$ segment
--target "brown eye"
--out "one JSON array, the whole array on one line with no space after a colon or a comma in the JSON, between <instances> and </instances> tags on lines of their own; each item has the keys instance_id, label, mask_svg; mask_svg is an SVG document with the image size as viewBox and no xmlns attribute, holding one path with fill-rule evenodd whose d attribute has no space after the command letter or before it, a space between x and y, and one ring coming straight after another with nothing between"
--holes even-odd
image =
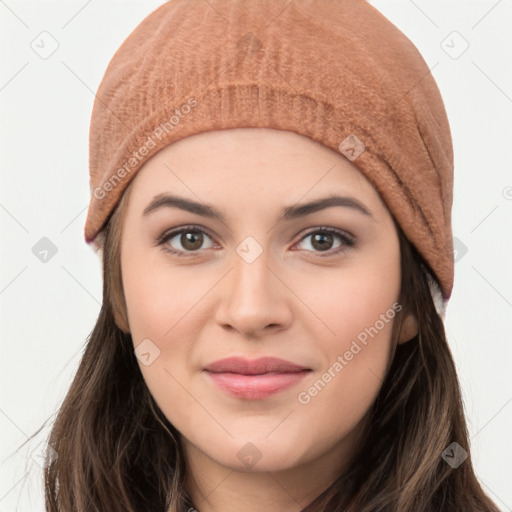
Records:
<instances>
[{"instance_id":1,"label":"brown eye","mask_svg":"<svg viewBox=\"0 0 512 512\"><path fill-rule=\"evenodd\" d=\"M200 249L203 242L203 238L202 234L198 231L186 231L181 234L180 238L180 242L185 249L193 251Z\"/></svg>"},{"instance_id":2,"label":"brown eye","mask_svg":"<svg viewBox=\"0 0 512 512\"><path fill-rule=\"evenodd\" d=\"M213 247L213 243L206 247L203 247L206 240L213 240L203 230L193 227L185 227L162 235L159 239L158 244L164 246L164 250L179 256L193 256L197 253L202 249Z\"/></svg>"},{"instance_id":3,"label":"brown eye","mask_svg":"<svg viewBox=\"0 0 512 512\"><path fill-rule=\"evenodd\" d=\"M327 234L315 233L312 238L312 246L317 249L321 251L328 250L332 247L333 243L333 238L334 238L332 234Z\"/></svg>"},{"instance_id":4,"label":"brown eye","mask_svg":"<svg viewBox=\"0 0 512 512\"><path fill-rule=\"evenodd\" d=\"M302 238L299 244L310 238L311 242L307 244L305 249L311 252L322 253L326 253L325 256L335 255L346 250L355 245L355 243L351 236L340 231L329 228L323 228L312 231ZM336 238L340 242L336 243Z\"/></svg>"}]
</instances>

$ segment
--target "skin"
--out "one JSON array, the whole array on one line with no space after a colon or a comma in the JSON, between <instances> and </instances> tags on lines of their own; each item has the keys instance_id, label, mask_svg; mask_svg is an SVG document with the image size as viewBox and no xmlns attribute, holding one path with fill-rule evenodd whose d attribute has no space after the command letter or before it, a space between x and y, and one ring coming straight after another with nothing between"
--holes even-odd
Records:
<instances>
[{"instance_id":1,"label":"skin","mask_svg":"<svg viewBox=\"0 0 512 512\"><path fill-rule=\"evenodd\" d=\"M135 176L123 224L121 263L128 321L135 348L146 338L161 352L148 366L138 362L147 386L167 418L181 433L188 471L186 487L200 511L299 511L331 484L357 448L368 412L379 391L390 361L392 320L388 321L346 365L307 404L299 402L298 395L308 389L346 352L364 329L374 325L398 300L400 289L400 247L392 216L371 183L346 157L312 140L292 132L263 128L247 128L206 132L182 139L154 155ZM250 358L277 356L312 369L300 383L263 400L247 400L228 395L212 383L203 369L208 363L230 356ZM356 198L372 215L347 207L330 207L293 220L279 220L283 207L308 202L334 194ZM155 196L164 192L214 206L225 216L225 221L165 206L145 216L143 212ZM158 236L189 224L204 230L192 243L179 233L162 245L157 245ZM248 235L255 239L263 252L250 264L235 251ZM416 332L415 319L408 316L397 343L407 342ZM352 234L353 247L336 235L325 234L323 226ZM238 454L248 441L255 446L243 448L260 460L251 467ZM182 258L165 251L165 245L187 254ZM323 245L314 242L314 237L324 234Z\"/></svg>"}]
</instances>

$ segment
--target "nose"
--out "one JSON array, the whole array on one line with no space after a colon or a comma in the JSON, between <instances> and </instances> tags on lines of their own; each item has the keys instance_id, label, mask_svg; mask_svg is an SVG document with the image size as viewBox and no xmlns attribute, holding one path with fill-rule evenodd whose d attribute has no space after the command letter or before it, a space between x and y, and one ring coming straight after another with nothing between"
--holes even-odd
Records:
<instances>
[{"instance_id":1,"label":"nose","mask_svg":"<svg viewBox=\"0 0 512 512\"><path fill-rule=\"evenodd\" d=\"M233 257L233 267L224 280L223 284L219 289L219 305L216 312L216 321L226 329L233 329L247 337L260 338L270 331L274 332L288 328L292 321L292 303L294 295L288 287L279 270L273 270L269 265L276 267L267 256L268 251L264 251L259 257L250 263L246 261L236 253Z\"/></svg>"}]
</instances>

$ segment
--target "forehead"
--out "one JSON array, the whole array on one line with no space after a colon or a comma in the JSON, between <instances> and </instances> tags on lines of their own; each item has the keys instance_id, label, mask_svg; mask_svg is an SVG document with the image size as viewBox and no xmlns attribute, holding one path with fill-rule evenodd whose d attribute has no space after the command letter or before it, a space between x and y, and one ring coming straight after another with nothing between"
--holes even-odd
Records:
<instances>
[{"instance_id":1,"label":"forehead","mask_svg":"<svg viewBox=\"0 0 512 512\"><path fill-rule=\"evenodd\" d=\"M288 203L298 201L302 198L310 200L327 193L351 194L367 201L375 207L384 207L380 197L372 185L356 166L342 155L311 139L293 132L266 128L238 128L226 130L215 130L193 135L177 141L157 153L139 170L132 183L134 196L146 199L162 192L174 191L198 198L207 202L216 198L220 201L241 196L245 198L245 205L253 198L264 197L266 201Z\"/></svg>"}]
</instances>

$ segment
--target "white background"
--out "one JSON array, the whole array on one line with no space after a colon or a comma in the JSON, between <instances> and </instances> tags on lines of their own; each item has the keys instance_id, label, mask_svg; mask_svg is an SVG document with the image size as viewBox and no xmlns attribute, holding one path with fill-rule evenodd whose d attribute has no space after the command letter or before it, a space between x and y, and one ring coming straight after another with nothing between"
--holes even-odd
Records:
<instances>
[{"instance_id":1,"label":"white background","mask_svg":"<svg viewBox=\"0 0 512 512\"><path fill-rule=\"evenodd\" d=\"M164 2L160 0L118 1L94 0L38 1L0 0L0 48L2 63L0 75L1 156L0 217L2 243L0 283L1 326L0 395L0 512L35 512L44 510L38 445L50 431L48 427L30 443L16 452L21 443L58 410L79 362L80 353L98 315L102 296L101 265L96 253L84 242L83 231L89 199L88 166L88 129L95 91L114 52L144 17ZM512 127L512 0L486 1L380 0L371 2L415 43L429 65L443 95L453 134L455 154L455 182L452 229L459 249L455 272L455 284L446 319L447 335L457 363L466 408L474 462L479 479L488 493L504 511L512 511L512 371L512 337L509 329L512 317ZM42 237L50 238L58 252L44 264L31 250ZM47 50L52 45L48 35L39 36L42 31L49 32L59 48L45 60L31 48L44 36ZM453 58L464 49L465 39L470 47L457 58Z\"/></svg>"}]
</instances>

